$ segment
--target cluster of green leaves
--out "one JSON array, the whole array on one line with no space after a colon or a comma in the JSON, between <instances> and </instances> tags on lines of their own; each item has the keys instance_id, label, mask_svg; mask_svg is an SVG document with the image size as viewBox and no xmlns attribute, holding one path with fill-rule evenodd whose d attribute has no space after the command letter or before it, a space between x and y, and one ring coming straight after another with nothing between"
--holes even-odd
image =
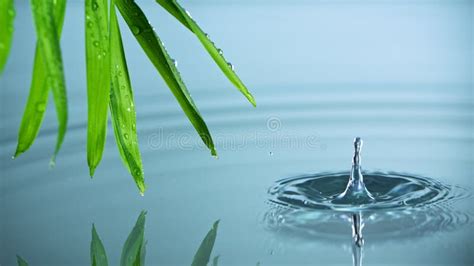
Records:
<instances>
[{"instance_id":1,"label":"cluster of green leaves","mask_svg":"<svg viewBox=\"0 0 474 266\"><path fill-rule=\"evenodd\" d=\"M116 142L123 162L133 177L140 193L144 193L146 187L136 128L136 118L133 92L122 42L121 33L115 9L117 7L126 23L147 56L162 77L193 126L214 157L217 153L210 132L182 79L176 63L167 52L163 43L152 27L143 11L134 0L85 0L85 33L88 110L87 137L87 160L92 177L102 158L106 140L108 113L110 111ZM33 143L40 129L46 108L50 89L52 90L58 121L58 133L56 145L51 161L53 167L66 133L68 117L67 97L64 70L61 54L60 41L66 5L66 0L30 0L37 34L36 50L30 91L19 130L15 157L27 151ZM200 28L187 11L174 0L156 0L159 4L195 35L225 75L244 95L255 107L256 103L251 94L234 71L234 67L225 59L221 50L217 48L206 33ZM15 15L13 0L0 0L0 74L3 69L10 49L13 31L13 22Z\"/></svg>"},{"instance_id":2,"label":"cluster of green leaves","mask_svg":"<svg viewBox=\"0 0 474 266\"><path fill-rule=\"evenodd\" d=\"M129 234L123 246L121 255L120 264L122 266L141 266L145 265L146 248L145 233L146 212L142 211L137 220L135 225ZM217 235L219 221L216 221L201 243L195 254L191 266L204 266L208 265ZM105 248L94 225L92 227L92 237L90 246L91 266L108 266L108 261ZM27 262L19 256L17 256L18 266L28 266ZM213 266L217 266L219 257L215 256L212 263Z\"/></svg>"}]
</instances>

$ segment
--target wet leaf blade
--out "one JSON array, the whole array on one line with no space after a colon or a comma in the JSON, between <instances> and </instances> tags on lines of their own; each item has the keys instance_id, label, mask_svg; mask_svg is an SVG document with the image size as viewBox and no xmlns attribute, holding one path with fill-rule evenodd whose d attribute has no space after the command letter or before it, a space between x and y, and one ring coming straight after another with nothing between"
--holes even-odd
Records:
<instances>
[{"instance_id":1,"label":"wet leaf blade","mask_svg":"<svg viewBox=\"0 0 474 266\"><path fill-rule=\"evenodd\" d=\"M192 264L192 266L206 266L209 262L217 234L218 227L219 221L216 221L213 225L213 226L202 241L200 246L195 255Z\"/></svg>"},{"instance_id":2,"label":"wet leaf blade","mask_svg":"<svg viewBox=\"0 0 474 266\"><path fill-rule=\"evenodd\" d=\"M175 97L188 118L200 136L203 141L210 150L212 155L216 155L213 141L207 126L193 101L176 67L174 62L168 54L164 46L159 38L154 31L145 15L138 5L134 1L122 0L116 0L115 2L122 16L125 20L135 37L148 57L160 74Z\"/></svg>"},{"instance_id":3,"label":"wet leaf blade","mask_svg":"<svg viewBox=\"0 0 474 266\"><path fill-rule=\"evenodd\" d=\"M176 0L155 0L172 15L186 27L192 31L198 38L201 43L207 51L212 58L216 63L224 74L231 82L248 100L253 106L256 106L256 102L253 96L246 87L235 72L232 65L225 59L222 50L218 49L213 42L209 38L207 34L203 31L186 10L178 4Z\"/></svg>"},{"instance_id":4,"label":"wet leaf blade","mask_svg":"<svg viewBox=\"0 0 474 266\"><path fill-rule=\"evenodd\" d=\"M144 239L144 235L146 216L146 212L142 211L136 222L135 226L130 233L123 247L121 256L120 265L123 266L140 266L144 265L145 248L146 244Z\"/></svg>"},{"instance_id":5,"label":"wet leaf blade","mask_svg":"<svg viewBox=\"0 0 474 266\"><path fill-rule=\"evenodd\" d=\"M38 39L39 50L43 57L43 61L46 71L46 85L52 89L55 103L58 122L58 135L55 150L51 161L54 163L56 157L62 145L66 133L68 116L66 87L65 82L63 65L59 37L60 33L58 29L62 28L62 21L56 21L55 16L55 9L64 12L65 4L65 0L58 0L55 5L52 1L31 0L34 22Z\"/></svg>"},{"instance_id":6,"label":"wet leaf blade","mask_svg":"<svg viewBox=\"0 0 474 266\"><path fill-rule=\"evenodd\" d=\"M87 82L88 112L87 139L87 159L91 177L92 177L102 158L106 139L107 115L110 95L110 67L109 44L108 7L107 0L85 0L85 14L86 18L85 29L86 63Z\"/></svg>"},{"instance_id":7,"label":"wet leaf blade","mask_svg":"<svg viewBox=\"0 0 474 266\"><path fill-rule=\"evenodd\" d=\"M111 72L112 84L110 100L110 108L115 137L118 148L123 162L133 177L142 195L145 190L145 185L141 155L140 153L136 128L136 117L133 94L123 47L120 30L115 11L115 7L112 5L110 13L110 39L111 61Z\"/></svg>"},{"instance_id":8,"label":"wet leaf blade","mask_svg":"<svg viewBox=\"0 0 474 266\"><path fill-rule=\"evenodd\" d=\"M91 265L96 266L108 266L108 262L106 252L101 240L96 230L95 225L93 225L92 230L92 236L90 249L91 259Z\"/></svg>"},{"instance_id":9,"label":"wet leaf blade","mask_svg":"<svg viewBox=\"0 0 474 266\"><path fill-rule=\"evenodd\" d=\"M38 133L42 123L47 105L50 87L47 83L47 74L43 55L39 48L39 41L37 41L33 69L32 79L28 98L25 107L21 123L18 134L18 140L15 157L26 151L33 143ZM59 36L61 35L65 11L66 1L61 0L56 2L54 9L54 18L56 22L57 31Z\"/></svg>"},{"instance_id":10,"label":"wet leaf blade","mask_svg":"<svg viewBox=\"0 0 474 266\"><path fill-rule=\"evenodd\" d=\"M28 266L28 264L21 256L17 255L17 262L18 266Z\"/></svg>"},{"instance_id":11,"label":"wet leaf blade","mask_svg":"<svg viewBox=\"0 0 474 266\"><path fill-rule=\"evenodd\" d=\"M0 60L0 74L2 74L4 68L7 61L10 50L13 37L15 12L14 5L14 0L0 0Z\"/></svg>"}]
</instances>

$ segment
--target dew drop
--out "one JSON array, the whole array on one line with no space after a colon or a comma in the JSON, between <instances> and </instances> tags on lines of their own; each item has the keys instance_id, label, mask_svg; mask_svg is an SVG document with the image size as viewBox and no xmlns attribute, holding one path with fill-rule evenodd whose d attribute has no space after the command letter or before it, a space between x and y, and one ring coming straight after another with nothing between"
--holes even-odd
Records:
<instances>
[{"instance_id":1,"label":"dew drop","mask_svg":"<svg viewBox=\"0 0 474 266\"><path fill-rule=\"evenodd\" d=\"M93 44L96 48L97 47L99 46L99 41L94 41Z\"/></svg>"},{"instance_id":2,"label":"dew drop","mask_svg":"<svg viewBox=\"0 0 474 266\"><path fill-rule=\"evenodd\" d=\"M125 90L126 86L125 88L125 85L121 85L120 89L123 90Z\"/></svg>"},{"instance_id":3,"label":"dew drop","mask_svg":"<svg viewBox=\"0 0 474 266\"><path fill-rule=\"evenodd\" d=\"M95 1L93 1L92 4L92 10L95 11L99 8L97 7L99 7L97 2Z\"/></svg>"},{"instance_id":4,"label":"dew drop","mask_svg":"<svg viewBox=\"0 0 474 266\"><path fill-rule=\"evenodd\" d=\"M174 59L171 59L171 60L176 68L177 66L178 68L178 61Z\"/></svg>"},{"instance_id":5,"label":"dew drop","mask_svg":"<svg viewBox=\"0 0 474 266\"><path fill-rule=\"evenodd\" d=\"M132 33L135 35L139 35L141 32L141 31L140 27L136 26L131 26Z\"/></svg>"},{"instance_id":6,"label":"dew drop","mask_svg":"<svg viewBox=\"0 0 474 266\"><path fill-rule=\"evenodd\" d=\"M124 137L127 141L129 139L129 135L126 133L124 133Z\"/></svg>"},{"instance_id":7,"label":"dew drop","mask_svg":"<svg viewBox=\"0 0 474 266\"><path fill-rule=\"evenodd\" d=\"M136 168L134 172L135 174L136 175L141 175L142 171L138 168L137 169Z\"/></svg>"},{"instance_id":8,"label":"dew drop","mask_svg":"<svg viewBox=\"0 0 474 266\"><path fill-rule=\"evenodd\" d=\"M220 56L221 55L222 56L223 55L223 51L221 49L217 49L217 50Z\"/></svg>"},{"instance_id":9,"label":"dew drop","mask_svg":"<svg viewBox=\"0 0 474 266\"><path fill-rule=\"evenodd\" d=\"M8 11L8 15L12 17L15 16L16 13L14 9L13 8L9 8Z\"/></svg>"},{"instance_id":10,"label":"dew drop","mask_svg":"<svg viewBox=\"0 0 474 266\"><path fill-rule=\"evenodd\" d=\"M189 11L185 9L185 12L191 19L192 17Z\"/></svg>"},{"instance_id":11,"label":"dew drop","mask_svg":"<svg viewBox=\"0 0 474 266\"><path fill-rule=\"evenodd\" d=\"M87 23L87 27L90 28L92 28L93 24L93 22L89 21Z\"/></svg>"},{"instance_id":12,"label":"dew drop","mask_svg":"<svg viewBox=\"0 0 474 266\"><path fill-rule=\"evenodd\" d=\"M131 108L129 106L126 110L129 112L131 112Z\"/></svg>"},{"instance_id":13,"label":"dew drop","mask_svg":"<svg viewBox=\"0 0 474 266\"><path fill-rule=\"evenodd\" d=\"M122 76L122 71L118 71L117 75L120 77ZM124 87L123 84L122 87Z\"/></svg>"},{"instance_id":14,"label":"dew drop","mask_svg":"<svg viewBox=\"0 0 474 266\"><path fill-rule=\"evenodd\" d=\"M38 102L36 105L36 110L39 112L44 112L46 108L46 106L44 102Z\"/></svg>"},{"instance_id":15,"label":"dew drop","mask_svg":"<svg viewBox=\"0 0 474 266\"><path fill-rule=\"evenodd\" d=\"M228 63L229 69L230 67L233 72L235 68L234 67L232 64L233 63L228 62L227 65Z\"/></svg>"}]
</instances>

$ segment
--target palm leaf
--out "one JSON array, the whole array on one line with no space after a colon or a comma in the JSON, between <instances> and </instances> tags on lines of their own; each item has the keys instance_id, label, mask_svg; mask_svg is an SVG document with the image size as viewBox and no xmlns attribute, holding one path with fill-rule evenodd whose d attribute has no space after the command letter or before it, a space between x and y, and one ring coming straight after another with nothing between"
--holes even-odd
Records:
<instances>
[{"instance_id":1,"label":"palm leaf","mask_svg":"<svg viewBox=\"0 0 474 266\"><path fill-rule=\"evenodd\" d=\"M91 265L94 266L107 266L108 264L106 253L105 249L96 230L94 225L93 224L92 231L92 236L90 249L91 259Z\"/></svg>"},{"instance_id":2,"label":"palm leaf","mask_svg":"<svg viewBox=\"0 0 474 266\"><path fill-rule=\"evenodd\" d=\"M201 244L195 255L191 266L206 266L209 262L210 258L217 234L219 220L213 224L213 226L207 234L205 238L203 239Z\"/></svg>"},{"instance_id":3,"label":"palm leaf","mask_svg":"<svg viewBox=\"0 0 474 266\"><path fill-rule=\"evenodd\" d=\"M0 74L2 73L8 57L10 51L13 34L14 29L13 27L15 15L14 0L0 0L0 26L1 24L0 31Z\"/></svg>"},{"instance_id":4,"label":"palm leaf","mask_svg":"<svg viewBox=\"0 0 474 266\"><path fill-rule=\"evenodd\" d=\"M36 46L32 79L28 98L23 115L18 135L18 142L14 157L15 157L28 150L33 143L38 133L43 120L48 100L48 96L50 87L47 81L47 74L44 62L44 58L39 48L39 42L37 42ZM56 23L57 31L59 36L61 35L64 18L66 4L65 0L56 1L54 11L54 19Z\"/></svg>"},{"instance_id":5,"label":"palm leaf","mask_svg":"<svg viewBox=\"0 0 474 266\"><path fill-rule=\"evenodd\" d=\"M146 217L146 212L142 211L134 227L128 237L123 247L121 256L120 265L123 266L143 266L144 264L145 248L146 244L144 240L144 229Z\"/></svg>"},{"instance_id":6,"label":"palm leaf","mask_svg":"<svg viewBox=\"0 0 474 266\"><path fill-rule=\"evenodd\" d=\"M42 55L46 76L46 86L52 88L55 103L59 126L58 127L58 137L54 153L51 161L53 164L63 142L66 133L68 116L67 107L67 100L64 73L59 38L59 29L63 26L60 20L56 21L55 15L65 9L65 0L49 1L31 0L31 3L38 40L38 49ZM35 105L36 108L41 110L45 108L39 108ZM19 146L22 144L19 140Z\"/></svg>"},{"instance_id":7,"label":"palm leaf","mask_svg":"<svg viewBox=\"0 0 474 266\"><path fill-rule=\"evenodd\" d=\"M217 154L209 131L190 95L175 65L175 61L169 56L163 44L152 28L143 12L134 0L116 0L115 2L125 20L135 37L170 89L183 110L203 141L211 151L212 156Z\"/></svg>"},{"instance_id":8,"label":"palm leaf","mask_svg":"<svg viewBox=\"0 0 474 266\"><path fill-rule=\"evenodd\" d=\"M145 190L145 186L142 162L138 144L138 140L136 128L136 118L133 95L125 56L123 48L120 30L115 11L115 6L112 4L110 12L110 41L111 63L111 70L112 86L110 96L110 108L116 141L122 160L132 175L142 195Z\"/></svg>"},{"instance_id":9,"label":"palm leaf","mask_svg":"<svg viewBox=\"0 0 474 266\"><path fill-rule=\"evenodd\" d=\"M249 101L253 106L257 106L254 98L247 88L240 79L235 72L233 65L224 58L222 50L216 47L213 41L209 37L199 26L192 18L189 12L179 5L176 0L156 0L157 2L186 27L197 36L201 43L225 75L231 82Z\"/></svg>"},{"instance_id":10,"label":"palm leaf","mask_svg":"<svg viewBox=\"0 0 474 266\"><path fill-rule=\"evenodd\" d=\"M86 51L88 110L87 145L87 159L91 178L102 158L106 138L107 118L107 114L110 94L110 69L109 38L108 5L107 0L85 0L86 28L85 33Z\"/></svg>"}]
</instances>

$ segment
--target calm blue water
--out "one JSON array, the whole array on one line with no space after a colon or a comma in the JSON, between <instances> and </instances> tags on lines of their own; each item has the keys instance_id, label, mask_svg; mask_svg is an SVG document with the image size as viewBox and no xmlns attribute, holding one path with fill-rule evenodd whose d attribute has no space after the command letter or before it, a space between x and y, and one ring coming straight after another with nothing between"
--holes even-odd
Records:
<instances>
[{"instance_id":1,"label":"calm blue water","mask_svg":"<svg viewBox=\"0 0 474 266\"><path fill-rule=\"evenodd\" d=\"M15 160L10 160L15 148L17 131L30 84L35 38L28 1L17 1L16 31L10 59L0 80L1 105L0 142L0 265L14 265L18 253L33 265L89 265L90 229L94 223L103 241L111 265L118 265L122 246L142 209L146 211L147 265L190 265L196 249L215 220L221 220L213 255L220 255L221 265L307 265L352 265L351 223L329 213L296 213L289 227L273 226L266 217L275 211L266 191L280 179L297 175L350 170L353 138L357 135L364 138L363 169L404 172L434 178L444 183L472 189L474 185L473 63L474 1L401 0L397 1L227 1L195 0L183 3L235 66L237 72L255 96L258 106L254 109L226 79L195 38L152 1L142 1L141 5L172 55L178 60L181 73L217 143L219 159L214 159L204 147L162 80L122 21L123 38L135 95L139 137L148 189L144 197L140 196L132 180L121 163L110 126L104 157L93 180L89 179L85 153L87 117L83 1L69 1L62 40L69 100L70 121L67 136L54 169L47 168L56 138L56 120L51 100L39 137L28 152ZM394 214L380 213L367 220L364 236L363 265L474 265L474 206L471 198L448 205L450 216L443 212Z\"/></svg>"}]
</instances>

